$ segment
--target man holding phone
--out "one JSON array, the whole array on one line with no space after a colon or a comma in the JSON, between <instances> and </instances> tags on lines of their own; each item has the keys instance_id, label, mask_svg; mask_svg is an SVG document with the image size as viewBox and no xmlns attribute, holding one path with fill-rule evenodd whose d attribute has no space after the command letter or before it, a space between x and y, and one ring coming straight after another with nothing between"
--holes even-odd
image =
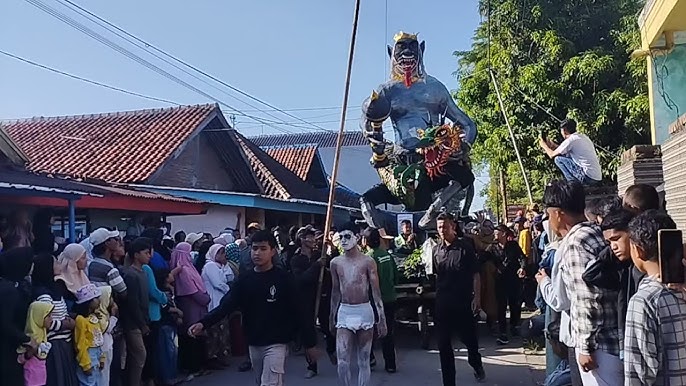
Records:
<instances>
[{"instance_id":1,"label":"man holding phone","mask_svg":"<svg viewBox=\"0 0 686 386\"><path fill-rule=\"evenodd\" d=\"M635 217L630 224L631 257L637 269L646 274L628 305L624 345L624 363L625 385L682 385L686 383L686 358L683 353L686 342L686 294L678 289L670 289L668 285L671 281L683 282L683 267L674 275L670 271L675 270L672 261L679 264L683 253L681 242L681 232L675 230L676 226L673 220L665 214L652 209ZM681 277L671 279L667 276L675 276ZM671 238L677 242L670 243Z\"/></svg>"}]
</instances>

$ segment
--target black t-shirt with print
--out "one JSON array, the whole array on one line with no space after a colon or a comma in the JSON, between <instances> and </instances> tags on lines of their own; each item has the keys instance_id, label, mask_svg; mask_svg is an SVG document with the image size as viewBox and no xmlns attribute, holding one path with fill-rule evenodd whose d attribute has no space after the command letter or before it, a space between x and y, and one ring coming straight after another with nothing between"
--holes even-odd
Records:
<instances>
[{"instance_id":1,"label":"black t-shirt with print","mask_svg":"<svg viewBox=\"0 0 686 386\"><path fill-rule=\"evenodd\" d=\"M243 318L243 324L248 343L252 346L265 346L275 344L285 344L291 342L300 334L304 347L313 347L316 343L316 336L313 329L309 328L307 321L314 316L304 313L298 298L298 293L293 276L288 272L280 268L275 267L265 272L250 271L240 275L228 294L224 296L219 306L210 312L201 322L206 329L217 323L222 319L235 311L241 311Z\"/></svg>"}]
</instances>

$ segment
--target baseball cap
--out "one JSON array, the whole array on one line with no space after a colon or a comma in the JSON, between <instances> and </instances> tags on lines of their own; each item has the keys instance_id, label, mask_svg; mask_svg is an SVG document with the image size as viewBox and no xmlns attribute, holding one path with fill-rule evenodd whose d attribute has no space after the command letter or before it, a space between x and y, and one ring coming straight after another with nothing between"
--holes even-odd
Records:
<instances>
[{"instance_id":1,"label":"baseball cap","mask_svg":"<svg viewBox=\"0 0 686 386\"><path fill-rule=\"evenodd\" d=\"M199 240L204 237L204 234L202 233L190 233L186 236L185 241L185 242L190 243L188 244L192 245Z\"/></svg>"},{"instance_id":2,"label":"baseball cap","mask_svg":"<svg viewBox=\"0 0 686 386\"><path fill-rule=\"evenodd\" d=\"M89 239L93 246L96 246L101 244L112 238L116 238L120 237L119 231L115 230L111 231L106 228L98 228L90 234Z\"/></svg>"},{"instance_id":3,"label":"baseball cap","mask_svg":"<svg viewBox=\"0 0 686 386\"><path fill-rule=\"evenodd\" d=\"M259 223L255 222L252 223L251 223L247 226L247 230L258 230L258 231L262 229L261 225Z\"/></svg>"}]
</instances>

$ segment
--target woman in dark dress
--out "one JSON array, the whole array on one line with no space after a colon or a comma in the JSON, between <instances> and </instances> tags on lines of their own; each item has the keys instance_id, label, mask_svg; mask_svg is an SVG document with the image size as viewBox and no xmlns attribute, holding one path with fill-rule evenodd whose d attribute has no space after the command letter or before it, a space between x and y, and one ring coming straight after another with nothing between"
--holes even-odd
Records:
<instances>
[{"instance_id":1,"label":"woman in dark dress","mask_svg":"<svg viewBox=\"0 0 686 386\"><path fill-rule=\"evenodd\" d=\"M44 252L36 256L32 276L32 293L35 300L53 304L54 308L51 314L52 323L48 330L48 342L52 344L46 361L47 377L47 386L78 386L78 380L75 373L76 363L72 340L72 336L75 323L68 315L65 299L75 300L62 281L55 281L54 266L57 260L49 253Z\"/></svg>"},{"instance_id":2,"label":"woman in dark dress","mask_svg":"<svg viewBox=\"0 0 686 386\"><path fill-rule=\"evenodd\" d=\"M33 253L31 247L22 247L9 250L0 254L0 299L2 299L2 309L0 313L0 373L2 377L1 384L6 385L24 385L23 367L17 363L17 348L24 346L30 354L37 348L36 342L27 336L24 331L28 309L31 300L30 287L26 279L31 269L33 261Z\"/></svg>"}]
</instances>

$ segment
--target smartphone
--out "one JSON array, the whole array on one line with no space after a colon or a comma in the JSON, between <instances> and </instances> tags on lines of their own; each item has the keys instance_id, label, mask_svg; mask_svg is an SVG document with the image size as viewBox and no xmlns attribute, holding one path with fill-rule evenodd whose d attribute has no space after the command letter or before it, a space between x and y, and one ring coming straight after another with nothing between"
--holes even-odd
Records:
<instances>
[{"instance_id":1,"label":"smartphone","mask_svg":"<svg viewBox=\"0 0 686 386\"><path fill-rule=\"evenodd\" d=\"M666 284L673 283L684 283L684 266L682 262L683 256L683 244L682 233L680 230L668 229L658 230L658 257L661 275L661 281Z\"/></svg>"}]
</instances>

